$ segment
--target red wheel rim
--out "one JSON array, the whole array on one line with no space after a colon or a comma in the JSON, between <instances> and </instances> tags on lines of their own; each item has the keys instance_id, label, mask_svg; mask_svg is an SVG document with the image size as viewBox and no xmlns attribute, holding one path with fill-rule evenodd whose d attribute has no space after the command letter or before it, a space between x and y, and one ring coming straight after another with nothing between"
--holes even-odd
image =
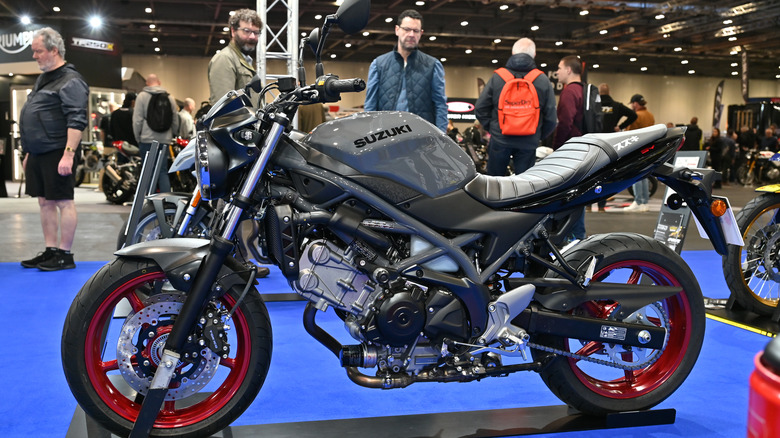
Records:
<instances>
[{"instance_id":1,"label":"red wheel rim","mask_svg":"<svg viewBox=\"0 0 780 438\"><path fill-rule=\"evenodd\" d=\"M579 360L572 358L568 359L572 369L579 380L593 392L602 396L615 399L627 399L636 398L654 391L671 377L680 365L685 355L692 333L692 322L690 305L685 294L681 292L660 302L669 320L669 336L665 350L653 363L644 368L632 371L614 369L624 374L620 377L607 380L592 375L578 365ZM655 264L643 261L624 261L607 266L594 275L594 281L605 277L616 269L628 269L632 271L626 284L637 284L642 275L648 275L657 285L670 286L681 286L678 280L666 270ZM588 306L591 314L602 313L602 317L609 313L614 303L589 302ZM601 350L598 343L591 342L577 352L581 354L591 355Z\"/></svg>"},{"instance_id":2,"label":"red wheel rim","mask_svg":"<svg viewBox=\"0 0 780 438\"><path fill-rule=\"evenodd\" d=\"M136 289L151 282L164 279L166 274L158 272L149 272L134 278L119 286L102 302L88 328L85 349L85 360L89 381L100 399L115 413L132 422L137 418L141 405L120 392L113 384L109 377L111 372L118 372L117 360L104 361L102 355L102 342L103 328L113 315L114 309L123 298L127 298L135 312L143 306L135 293ZM154 428L172 428L183 427L200 422L213 415L228 403L239 389L248 371L251 354L251 340L248 323L240 308L233 315L231 321L237 340L236 345L231 346L236 356L220 361L220 366L229 369L228 374L217 389L203 400L188 407L177 407L175 401L166 401L154 424ZM230 307L236 302L228 295L222 298L223 305Z\"/></svg>"}]
</instances>

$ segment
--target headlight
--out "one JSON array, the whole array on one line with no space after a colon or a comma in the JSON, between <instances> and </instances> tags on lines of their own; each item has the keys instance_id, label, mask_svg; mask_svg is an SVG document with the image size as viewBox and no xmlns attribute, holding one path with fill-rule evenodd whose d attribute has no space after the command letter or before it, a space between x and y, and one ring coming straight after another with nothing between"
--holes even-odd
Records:
<instances>
[{"instance_id":1,"label":"headlight","mask_svg":"<svg viewBox=\"0 0 780 438\"><path fill-rule=\"evenodd\" d=\"M198 131L197 148L195 160L197 180L201 193L201 197L205 200L209 200L219 198L225 195L228 165L228 160L224 153L213 141L210 135L204 131Z\"/></svg>"}]
</instances>

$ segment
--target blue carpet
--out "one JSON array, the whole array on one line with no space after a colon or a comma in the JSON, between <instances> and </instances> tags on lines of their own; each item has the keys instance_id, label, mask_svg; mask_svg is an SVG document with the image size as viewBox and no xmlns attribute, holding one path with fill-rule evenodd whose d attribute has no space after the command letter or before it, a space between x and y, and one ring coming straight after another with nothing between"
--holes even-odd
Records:
<instances>
[{"instance_id":1,"label":"blue carpet","mask_svg":"<svg viewBox=\"0 0 780 438\"><path fill-rule=\"evenodd\" d=\"M508 377L461 384L416 384L401 390L384 391L359 387L351 382L332 354L310 337L302 327L303 302L267 303L274 330L274 356L265 386L251 407L235 422L234 426L287 422L556 405L560 404L534 373L516 373ZM0 437L61 437L65 435L76 405L65 381L60 362L60 335L66 312L74 295L92 274L102 266L103 262L79 262L76 270L46 273L22 268L17 263L0 263L0 276L3 280L6 309L6 343L0 354L0 375L5 378L3 396L0 400ZM702 353L690 377L679 390L659 407L677 409L676 424L616 430L609 434L624 437L726 437L745 436L747 419L748 379L753 369L753 356L768 343L769 338L709 320ZM718 256L712 251L689 251L682 254L696 274L705 295L714 298L728 298ZM341 341L350 342L340 322L329 312L317 321ZM271 277L261 281L267 292L289 292L279 272L272 272ZM603 437L604 431L576 432L577 437Z\"/></svg>"}]
</instances>

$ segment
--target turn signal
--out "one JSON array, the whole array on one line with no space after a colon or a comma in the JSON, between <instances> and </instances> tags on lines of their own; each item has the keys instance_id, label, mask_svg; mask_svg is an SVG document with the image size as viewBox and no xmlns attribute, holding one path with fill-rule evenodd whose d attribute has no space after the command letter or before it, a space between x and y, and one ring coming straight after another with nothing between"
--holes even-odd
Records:
<instances>
[{"instance_id":1,"label":"turn signal","mask_svg":"<svg viewBox=\"0 0 780 438\"><path fill-rule=\"evenodd\" d=\"M710 209L714 216L719 217L723 216L727 212L728 206L726 202L720 199L717 199L712 202Z\"/></svg>"}]
</instances>

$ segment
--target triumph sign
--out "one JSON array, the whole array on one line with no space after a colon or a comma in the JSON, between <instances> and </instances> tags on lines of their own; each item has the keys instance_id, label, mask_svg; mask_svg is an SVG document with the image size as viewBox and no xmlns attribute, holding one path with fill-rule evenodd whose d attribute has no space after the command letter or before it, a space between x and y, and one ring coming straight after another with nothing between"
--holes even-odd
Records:
<instances>
[{"instance_id":1,"label":"triumph sign","mask_svg":"<svg viewBox=\"0 0 780 438\"><path fill-rule=\"evenodd\" d=\"M0 34L0 50L8 54L18 54L30 46L35 31L23 31L21 32Z\"/></svg>"}]
</instances>

